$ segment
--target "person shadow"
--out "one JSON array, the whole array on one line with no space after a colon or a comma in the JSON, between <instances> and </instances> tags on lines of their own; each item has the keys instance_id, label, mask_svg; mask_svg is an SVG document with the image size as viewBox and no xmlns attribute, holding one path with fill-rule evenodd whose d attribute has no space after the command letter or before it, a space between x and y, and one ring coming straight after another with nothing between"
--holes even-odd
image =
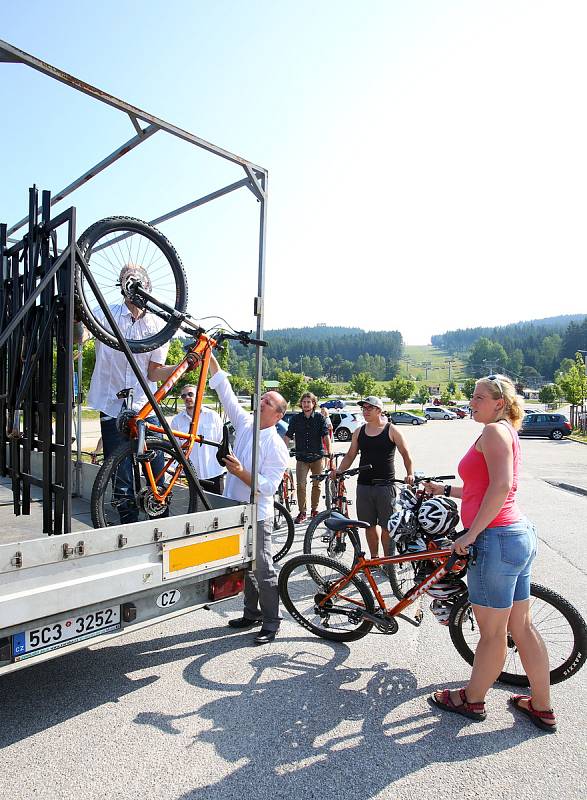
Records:
<instances>
[{"instance_id":1,"label":"person shadow","mask_svg":"<svg viewBox=\"0 0 587 800\"><path fill-rule=\"evenodd\" d=\"M313 638L306 643L304 639L280 637L269 653L252 656L248 682L231 687L207 676L215 674L214 666L205 653L195 657L184 670L184 679L194 688L222 691L224 695L194 710L175 715L144 711L135 717L135 724L152 726L167 735L185 734L191 717L198 720L198 733L192 736L192 746L211 745L218 756L235 768L218 782L196 787L181 796L182 800L224 800L228 797L245 796L250 800L267 800L267 796L305 796L316 793L339 800L353 800L360 795L371 797L412 772L434 763L464 763L471 758L497 753L517 746L533 735L524 725L489 731L457 715L448 715L427 707L426 698L437 686L418 687L414 673L379 662L364 668L346 665L350 655L348 646L318 640L328 648L326 657L316 655ZM210 723L206 730L199 730L203 721Z\"/></svg>"}]
</instances>

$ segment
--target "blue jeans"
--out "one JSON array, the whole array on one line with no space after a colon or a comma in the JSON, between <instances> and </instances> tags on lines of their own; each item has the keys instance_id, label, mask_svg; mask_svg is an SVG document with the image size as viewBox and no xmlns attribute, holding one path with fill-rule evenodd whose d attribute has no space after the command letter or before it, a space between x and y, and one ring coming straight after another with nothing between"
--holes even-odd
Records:
<instances>
[{"instance_id":1,"label":"blue jeans","mask_svg":"<svg viewBox=\"0 0 587 800\"><path fill-rule=\"evenodd\" d=\"M467 571L467 580L470 602L477 605L492 608L511 608L514 601L528 600L530 596L530 578L531 566L536 554L537 538L535 526L525 518L511 525L488 528L481 532L474 544L477 552L475 565L470 564Z\"/></svg>"},{"instance_id":2,"label":"blue jeans","mask_svg":"<svg viewBox=\"0 0 587 800\"><path fill-rule=\"evenodd\" d=\"M136 503L133 476L132 459L128 458L120 463L113 484L113 494L116 498L121 524L127 524L137 522L139 518L139 509ZM105 461L122 443L130 441L118 431L116 419L105 417L101 415L100 420L104 457ZM160 453L151 463L152 470L155 475L163 469L165 462L164 454ZM148 417L146 421L155 425L160 424L155 415ZM161 516L169 516L168 511Z\"/></svg>"}]
</instances>

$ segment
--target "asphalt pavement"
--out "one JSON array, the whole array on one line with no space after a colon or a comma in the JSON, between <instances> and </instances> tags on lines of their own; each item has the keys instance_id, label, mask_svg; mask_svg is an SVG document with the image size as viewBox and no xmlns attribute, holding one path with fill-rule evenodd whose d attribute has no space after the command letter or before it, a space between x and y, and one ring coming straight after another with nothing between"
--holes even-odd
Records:
<instances>
[{"instance_id":1,"label":"asphalt pavement","mask_svg":"<svg viewBox=\"0 0 587 800\"><path fill-rule=\"evenodd\" d=\"M585 797L585 722L583 714L587 669L552 689L560 732L549 737L512 713L506 701L512 689L499 685L488 696L488 721L478 724L431 709L425 698L437 687L460 687L471 669L452 648L448 632L428 613L420 629L402 623L396 635L371 634L360 641L337 645L314 637L286 616L278 638L269 647L253 647L251 632L236 633L225 626L228 619L241 613L240 597L99 646L0 678L2 769L0 773L0 798L147 798L221 800L283 798L426 800L505 797L515 800ZM524 440L519 502L538 527L540 546L533 579L559 590L586 615L586 545L587 497L548 483L561 477L568 483L581 482L587 473L587 447L568 441ZM469 419L403 428L418 469L437 474L450 473L481 428ZM302 527L294 549L300 551Z\"/></svg>"}]
</instances>

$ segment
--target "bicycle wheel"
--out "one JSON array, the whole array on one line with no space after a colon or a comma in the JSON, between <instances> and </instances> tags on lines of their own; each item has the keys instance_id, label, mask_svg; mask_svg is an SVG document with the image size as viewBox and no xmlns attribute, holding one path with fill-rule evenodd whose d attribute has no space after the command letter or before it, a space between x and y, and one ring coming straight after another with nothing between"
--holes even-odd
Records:
<instances>
[{"instance_id":1,"label":"bicycle wheel","mask_svg":"<svg viewBox=\"0 0 587 800\"><path fill-rule=\"evenodd\" d=\"M93 486L91 498L91 514L94 527L100 528L127 523L181 515L196 512L198 497L194 478L190 475L187 480L183 474L176 483L164 504L159 503L154 497L145 473L144 465L142 469L136 458L136 441L129 441L121 444L105 461L99 471ZM161 476L157 482L161 488L172 476L172 466L176 460L176 453L171 444L158 438L148 438L147 448L155 453L154 459L150 462L154 477Z\"/></svg>"},{"instance_id":2,"label":"bicycle wheel","mask_svg":"<svg viewBox=\"0 0 587 800\"><path fill-rule=\"evenodd\" d=\"M174 310L184 312L187 306L187 280L180 258L171 244L163 234L148 223L129 217L110 217L97 222L87 229L78 240L78 246L91 271L92 275L109 306L124 304L121 282L122 269L128 268L126 276L140 281L145 290ZM75 277L75 298L77 315L92 334L101 342L116 349L121 347L104 319L96 298L78 261L76 262ZM166 322L157 319L160 329L145 338L140 338L138 329L135 338L126 338L129 348L136 353L148 352L162 345L172 337L182 321L174 318Z\"/></svg>"},{"instance_id":3,"label":"bicycle wheel","mask_svg":"<svg viewBox=\"0 0 587 800\"><path fill-rule=\"evenodd\" d=\"M531 584L530 607L533 625L544 640L548 653L550 665L550 683L555 684L566 680L578 671L584 664L587 646L587 627L584 620L576 609L560 595L549 589L537 584ZM479 637L478 629L467 594L460 602L454 605L449 621L449 629L452 642L459 653L468 663L472 664ZM519 686L529 685L513 638L508 634L508 647L504 669L499 678L501 682Z\"/></svg>"},{"instance_id":4,"label":"bicycle wheel","mask_svg":"<svg viewBox=\"0 0 587 800\"><path fill-rule=\"evenodd\" d=\"M295 534L295 527L293 519L288 510L280 502L274 501L274 531L280 531L279 536L285 535L285 539L279 550L273 556L273 562L276 563L288 553L293 543Z\"/></svg>"},{"instance_id":5,"label":"bicycle wheel","mask_svg":"<svg viewBox=\"0 0 587 800\"><path fill-rule=\"evenodd\" d=\"M358 557L360 550L360 545L356 538L347 531L335 532L326 527L325 522L331 515L331 511L326 510L320 513L310 521L305 533L303 547L304 554L318 555L335 560L345 568L350 569ZM312 565L308 568L312 571Z\"/></svg>"},{"instance_id":6,"label":"bicycle wheel","mask_svg":"<svg viewBox=\"0 0 587 800\"><path fill-rule=\"evenodd\" d=\"M402 599L410 588L417 582L413 562L408 561L396 564L388 564L383 567L388 576L393 593L398 600ZM389 557L397 556L406 554L400 544L398 547L394 541L390 541L389 552Z\"/></svg>"},{"instance_id":7,"label":"bicycle wheel","mask_svg":"<svg viewBox=\"0 0 587 800\"><path fill-rule=\"evenodd\" d=\"M348 576L350 571L334 560L314 555L300 555L289 560L282 568L279 575L279 589L281 598L287 610L298 623L314 634L331 641L351 641L364 637L371 629L374 623L362 617L362 612L374 613L374 598L367 585L356 576L349 581L321 608L318 604L319 600L329 593L332 586L339 580Z\"/></svg>"}]
</instances>

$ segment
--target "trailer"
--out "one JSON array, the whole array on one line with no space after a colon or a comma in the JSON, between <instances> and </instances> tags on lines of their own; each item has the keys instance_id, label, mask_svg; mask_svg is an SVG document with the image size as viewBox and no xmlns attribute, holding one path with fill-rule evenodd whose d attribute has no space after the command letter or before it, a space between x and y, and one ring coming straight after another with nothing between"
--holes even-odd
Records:
<instances>
[{"instance_id":1,"label":"trailer","mask_svg":"<svg viewBox=\"0 0 587 800\"><path fill-rule=\"evenodd\" d=\"M52 208L155 134L164 133L234 165L244 177L148 221L158 225L245 187L259 206L258 275L250 306L258 338L262 338L267 198L267 170L90 85L0 39L0 63L25 65L129 117L135 135L62 189L44 195L39 205L35 188L29 191L29 214L12 225L0 225L1 276L0 287L0 414L3 422L0 437L0 676L233 597L243 590L245 571L254 567L259 418L262 359L257 350L253 410L255 425L250 502L245 504L203 492L203 509L194 513L96 529L91 524L88 504L98 467L81 461L81 399L75 386L72 353L72 267L75 257L75 206L52 217ZM53 372L49 372L30 340L52 352L46 329L58 331L59 345ZM32 354L23 369L19 361L26 348L15 348L14 340L35 308L40 324L28 328L26 343ZM60 225L68 228L66 245L51 254L49 243ZM77 412L77 445L72 452L72 424ZM32 386L45 386L46 398L35 397ZM19 436L6 433L22 421L23 429ZM27 225L29 230L20 241L14 233ZM16 392L10 381L19 375L20 391ZM66 398L77 397L77 410ZM45 326L43 314L52 314ZM77 385L81 388L81 365Z\"/></svg>"}]
</instances>

